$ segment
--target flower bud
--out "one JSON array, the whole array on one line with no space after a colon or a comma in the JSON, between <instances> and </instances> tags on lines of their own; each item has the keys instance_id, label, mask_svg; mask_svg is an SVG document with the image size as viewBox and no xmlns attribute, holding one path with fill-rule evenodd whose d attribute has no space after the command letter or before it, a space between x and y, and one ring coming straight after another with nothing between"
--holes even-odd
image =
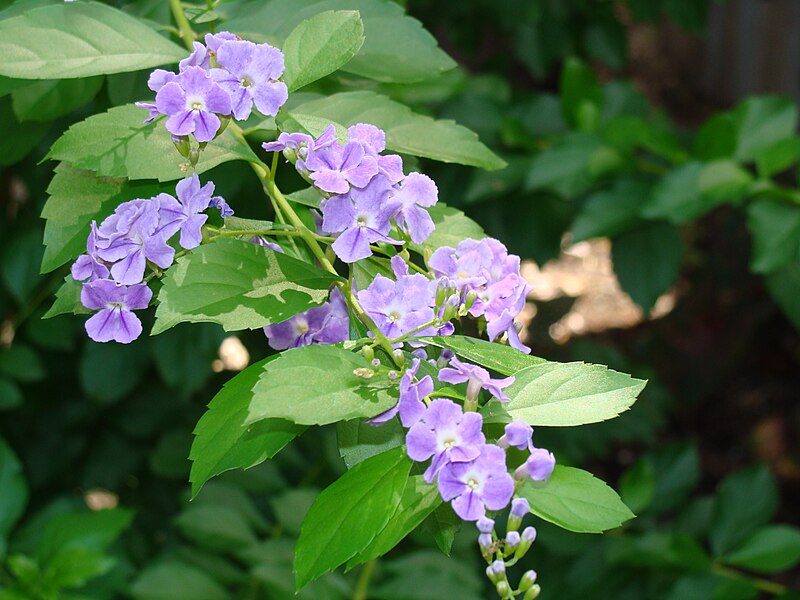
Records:
<instances>
[{"instance_id":1,"label":"flower bud","mask_svg":"<svg viewBox=\"0 0 800 600\"><path fill-rule=\"evenodd\" d=\"M220 136L224 132L231 120L230 116L226 116L220 115L219 117L220 121L220 125L216 134L215 138Z\"/></svg>"},{"instance_id":2,"label":"flower bud","mask_svg":"<svg viewBox=\"0 0 800 600\"><path fill-rule=\"evenodd\" d=\"M533 570L527 570L523 575L520 581L519 588L520 591L524 592L532 588L536 582L537 578L537 573Z\"/></svg>"},{"instance_id":3,"label":"flower bud","mask_svg":"<svg viewBox=\"0 0 800 600\"><path fill-rule=\"evenodd\" d=\"M487 533L481 533L478 538L479 544L482 550L484 550L492 546L493 542L492 534Z\"/></svg>"},{"instance_id":4,"label":"flower bud","mask_svg":"<svg viewBox=\"0 0 800 600\"><path fill-rule=\"evenodd\" d=\"M512 550L518 546L521 539L520 534L516 531L509 531L506 536L505 541L506 547L508 550Z\"/></svg>"},{"instance_id":5,"label":"flower bud","mask_svg":"<svg viewBox=\"0 0 800 600\"><path fill-rule=\"evenodd\" d=\"M529 550L536 538L536 530L534 527L528 526L523 531L520 537L520 542L516 549L515 556L516 558L520 558Z\"/></svg>"},{"instance_id":6,"label":"flower bud","mask_svg":"<svg viewBox=\"0 0 800 600\"><path fill-rule=\"evenodd\" d=\"M402 366L405 362L405 355L402 350L398 348L392 352L392 356L395 362L398 366Z\"/></svg>"},{"instance_id":7,"label":"flower bud","mask_svg":"<svg viewBox=\"0 0 800 600\"><path fill-rule=\"evenodd\" d=\"M466 293L464 305L466 310L469 311L474 304L477 298L477 293L475 290L471 290Z\"/></svg>"},{"instance_id":8,"label":"flower bud","mask_svg":"<svg viewBox=\"0 0 800 600\"><path fill-rule=\"evenodd\" d=\"M476 525L480 533L490 533L494 530L495 523L493 520L484 516L479 519L476 523Z\"/></svg>"},{"instance_id":9,"label":"flower bud","mask_svg":"<svg viewBox=\"0 0 800 600\"><path fill-rule=\"evenodd\" d=\"M501 581L496 584L496 589L499 596L504 599L508 598L511 592L509 584L505 581Z\"/></svg>"},{"instance_id":10,"label":"flower bud","mask_svg":"<svg viewBox=\"0 0 800 600\"><path fill-rule=\"evenodd\" d=\"M173 143L178 151L183 157L188 158L190 151L190 145L189 140L187 136L172 136Z\"/></svg>"},{"instance_id":11,"label":"flower bud","mask_svg":"<svg viewBox=\"0 0 800 600\"><path fill-rule=\"evenodd\" d=\"M387 375L387 377L391 380L397 379L398 375L397 371L393 370L390 370Z\"/></svg>"},{"instance_id":12,"label":"flower bud","mask_svg":"<svg viewBox=\"0 0 800 600\"><path fill-rule=\"evenodd\" d=\"M370 362L373 367L377 368L381 366L381 361L377 358L373 358Z\"/></svg>"},{"instance_id":13,"label":"flower bud","mask_svg":"<svg viewBox=\"0 0 800 600\"><path fill-rule=\"evenodd\" d=\"M533 600L540 595L541 589L538 584L534 584L531 588L527 590L527 591L523 597L523 600Z\"/></svg>"},{"instance_id":14,"label":"flower bud","mask_svg":"<svg viewBox=\"0 0 800 600\"><path fill-rule=\"evenodd\" d=\"M507 530L512 531L518 530L525 515L527 515L530 510L529 504L527 500L523 498L515 498L512 502L507 524Z\"/></svg>"},{"instance_id":15,"label":"flower bud","mask_svg":"<svg viewBox=\"0 0 800 600\"><path fill-rule=\"evenodd\" d=\"M367 361L371 362L375 367L380 366L380 360L376 366L374 363L375 359L374 354L374 349L370 346L364 346L360 351Z\"/></svg>"},{"instance_id":16,"label":"flower bud","mask_svg":"<svg viewBox=\"0 0 800 600\"><path fill-rule=\"evenodd\" d=\"M447 286L440 284L436 288L435 302L435 306L441 306L445 301L445 300L449 295L449 290Z\"/></svg>"},{"instance_id":17,"label":"flower bud","mask_svg":"<svg viewBox=\"0 0 800 600\"><path fill-rule=\"evenodd\" d=\"M200 148L191 148L189 152L188 158L191 165L195 168L200 157Z\"/></svg>"},{"instance_id":18,"label":"flower bud","mask_svg":"<svg viewBox=\"0 0 800 600\"><path fill-rule=\"evenodd\" d=\"M492 583L497 583L505 578L505 562L503 561L497 560L487 567L486 572L488 577Z\"/></svg>"}]
</instances>

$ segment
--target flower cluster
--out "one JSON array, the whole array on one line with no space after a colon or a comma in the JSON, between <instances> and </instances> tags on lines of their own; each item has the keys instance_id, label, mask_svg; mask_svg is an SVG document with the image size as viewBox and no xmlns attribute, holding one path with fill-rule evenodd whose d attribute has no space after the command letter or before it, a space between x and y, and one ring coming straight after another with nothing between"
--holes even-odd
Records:
<instances>
[{"instance_id":1,"label":"flower cluster","mask_svg":"<svg viewBox=\"0 0 800 600\"><path fill-rule=\"evenodd\" d=\"M334 344L349 339L349 315L346 303L338 288L332 288L329 301L307 311L296 315L285 321L264 327L264 332L268 339L268 343L274 350L281 350L314 344Z\"/></svg>"},{"instance_id":2,"label":"flower cluster","mask_svg":"<svg viewBox=\"0 0 800 600\"><path fill-rule=\"evenodd\" d=\"M434 252L428 263L433 272L441 278L441 284L453 289L465 299L469 296L474 298L468 312L474 317L485 317L488 337L495 341L503 332L507 333L510 345L528 354L531 350L521 342L514 320L522 310L531 287L520 274L520 260L518 256L508 254L506 247L500 242L490 237L480 240L467 239L458 244L458 248L442 247Z\"/></svg>"},{"instance_id":3,"label":"flower cluster","mask_svg":"<svg viewBox=\"0 0 800 600\"><path fill-rule=\"evenodd\" d=\"M100 311L86 321L86 332L94 341L129 343L141 334L142 324L132 311L148 308L152 293L144 281L147 262L161 269L167 269L174 261L175 249L168 241L179 232L179 245L186 250L199 246L202 240L202 228L208 217L203 211L214 206L223 214L232 214L231 209L222 198L213 196L214 184L210 182L201 187L197 174L178 182L176 188L177 199L165 192L148 199L135 199L121 203L99 226L93 220L87 242L87 253L78 257L72 266L71 273L75 280L84 282L81 293L81 302L87 309Z\"/></svg>"},{"instance_id":4,"label":"flower cluster","mask_svg":"<svg viewBox=\"0 0 800 600\"><path fill-rule=\"evenodd\" d=\"M284 58L281 51L267 44L257 44L241 39L228 32L205 35L205 44L194 42L194 49L190 56L180 62L178 74L157 68L149 77L148 86L156 95L154 103L136 103L139 107L148 109L151 113L145 122L150 122L160 114L168 116L165 126L174 137L182 138L192 133L198 142L210 142L224 127L224 120L231 117L237 120L246 120L254 107L265 116L275 116L288 97L287 85L279 80L284 70Z\"/></svg>"},{"instance_id":5,"label":"flower cluster","mask_svg":"<svg viewBox=\"0 0 800 600\"><path fill-rule=\"evenodd\" d=\"M318 139L299 133L282 133L277 140L263 145L266 151L280 151L295 164L295 168L326 196L321 204L322 218L320 233L337 237L331 246L337 256L346 263L352 263L372 255L371 244L378 242L400 245L405 241L389 237L393 222L406 237L416 243L423 243L434 230L434 223L426 208L435 205L438 200L438 191L435 182L425 175L414 172L404 175L400 156L380 154L386 149L385 132L371 124L357 124L347 129L347 142L338 142L334 127L330 125Z\"/></svg>"}]
</instances>

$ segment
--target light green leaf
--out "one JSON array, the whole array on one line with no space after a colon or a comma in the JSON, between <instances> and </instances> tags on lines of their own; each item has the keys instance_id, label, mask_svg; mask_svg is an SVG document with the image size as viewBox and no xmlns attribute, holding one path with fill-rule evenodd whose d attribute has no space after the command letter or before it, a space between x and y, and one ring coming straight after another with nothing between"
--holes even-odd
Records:
<instances>
[{"instance_id":1,"label":"light green leaf","mask_svg":"<svg viewBox=\"0 0 800 600\"><path fill-rule=\"evenodd\" d=\"M393 419L380 426L372 425L362 419L354 419L347 421L342 421L336 424L337 438L339 453L349 469L366 459L394 448L403 445L405 438L405 431L397 419Z\"/></svg>"},{"instance_id":2,"label":"light green leaf","mask_svg":"<svg viewBox=\"0 0 800 600\"><path fill-rule=\"evenodd\" d=\"M515 382L504 390L510 399L505 408L513 419L522 419L534 426L572 426L598 422L614 418L632 406L646 382L609 369L604 366L579 363L553 363L549 362L528 367L515 373Z\"/></svg>"},{"instance_id":3,"label":"light green leaf","mask_svg":"<svg viewBox=\"0 0 800 600\"><path fill-rule=\"evenodd\" d=\"M97 175L133 179L157 179L161 181L170 181L183 178L189 175L191 168L187 160L178 153L161 118L150 124L143 124L147 112L132 105L123 105L93 116L70 127L51 147L48 158L68 162L74 167L94 171ZM202 173L222 163L237 160L254 161L256 156L245 142L235 137L231 130L226 130L203 151L196 167L197 173Z\"/></svg>"},{"instance_id":4,"label":"light green leaf","mask_svg":"<svg viewBox=\"0 0 800 600\"><path fill-rule=\"evenodd\" d=\"M386 526L401 500L412 464L402 448L396 448L361 462L346 473L322 492L312 506L303 524L296 548L294 566L296 585L298 590L311 581L342 564L355 555L365 549Z\"/></svg>"},{"instance_id":5,"label":"light green leaf","mask_svg":"<svg viewBox=\"0 0 800 600\"><path fill-rule=\"evenodd\" d=\"M450 120L435 120L429 117L413 113L409 108L384 96L368 91L353 91L340 93L307 102L279 114L277 120L282 131L301 132L319 136L330 121L347 127L357 123L371 123L386 131L387 150L450 163L456 163L493 170L502 168L507 164L479 141L476 134Z\"/></svg>"},{"instance_id":6,"label":"light green leaf","mask_svg":"<svg viewBox=\"0 0 800 600\"><path fill-rule=\"evenodd\" d=\"M22 472L21 465L12 448L0 437L0 489L4 490L0 496L0 541L7 535L22 514L26 505L28 497L28 488Z\"/></svg>"},{"instance_id":7,"label":"light green leaf","mask_svg":"<svg viewBox=\"0 0 800 600\"><path fill-rule=\"evenodd\" d=\"M416 475L408 478L399 505L386 526L372 541L366 548L350 559L347 566L348 570L359 564L382 556L390 551L421 524L434 510L442 504L441 496L436 485L426 483L421 475Z\"/></svg>"},{"instance_id":8,"label":"light green leaf","mask_svg":"<svg viewBox=\"0 0 800 600\"><path fill-rule=\"evenodd\" d=\"M283 47L281 43L300 22L324 11L337 10L358 10L363 22L365 41L355 57L342 67L344 71L380 81L389 82L408 83L432 78L456 66L455 62L437 46L435 38L422 27L419 21L404 14L403 9L395 3L382 0L272 0L243 3L240 9L226 24L226 28L248 39L271 42Z\"/></svg>"},{"instance_id":9,"label":"light green leaf","mask_svg":"<svg viewBox=\"0 0 800 600\"><path fill-rule=\"evenodd\" d=\"M56 298L49 310L43 315L42 319L47 319L64 314L91 314L90 310L82 306L80 299L80 295L82 287L82 283L73 279L70 274L64 277L64 282L56 292Z\"/></svg>"},{"instance_id":10,"label":"light green leaf","mask_svg":"<svg viewBox=\"0 0 800 600\"><path fill-rule=\"evenodd\" d=\"M98 2L83 1L75 3L58 3L35 7L0 21L0 54L4 57L0 67L0 75L28 79L73 78L141 70L179 61L187 55L186 51L157 33L138 19L115 8Z\"/></svg>"},{"instance_id":11,"label":"light green leaf","mask_svg":"<svg viewBox=\"0 0 800 600\"><path fill-rule=\"evenodd\" d=\"M45 80L32 83L12 93L12 105L17 118L21 121L49 121L67 114L91 101L100 90L105 79L101 76L88 78Z\"/></svg>"},{"instance_id":12,"label":"light green leaf","mask_svg":"<svg viewBox=\"0 0 800 600\"><path fill-rule=\"evenodd\" d=\"M301 22L287 38L282 47L286 66L283 77L290 91L294 91L327 75L334 72L347 63L358 51L364 43L364 29L359 13L355 11L328 11Z\"/></svg>"},{"instance_id":13,"label":"light green leaf","mask_svg":"<svg viewBox=\"0 0 800 600\"><path fill-rule=\"evenodd\" d=\"M743 102L733 111L732 115L737 127L737 135L736 150L734 158L741 161L747 161L759 158L761 153L782 139L792 137L797 128L798 122L798 108L794 101L788 98L775 96L750 97Z\"/></svg>"},{"instance_id":14,"label":"light green leaf","mask_svg":"<svg viewBox=\"0 0 800 600\"><path fill-rule=\"evenodd\" d=\"M533 513L543 519L570 531L581 533L598 533L615 528L635 516L620 499L616 492L601 480L594 477L591 473L575 468L557 465L553 473L546 482L527 481L520 490L520 495L528 499Z\"/></svg>"},{"instance_id":15,"label":"light green leaf","mask_svg":"<svg viewBox=\"0 0 800 600\"><path fill-rule=\"evenodd\" d=\"M46 220L44 238L45 252L42 260L41 273L50 272L86 252L86 243L92 219L99 224L122 202L136 198L148 198L168 189L151 182L128 182L118 179L96 177L92 172L75 169L61 162L55 169L55 174L47 189L49 196L41 215Z\"/></svg>"},{"instance_id":16,"label":"light green leaf","mask_svg":"<svg viewBox=\"0 0 800 600\"><path fill-rule=\"evenodd\" d=\"M393 406L397 401L397 385L387 378L377 375L373 378L357 375L354 371L364 369L368 373L370 365L362 355L348 351L336 346L314 345L287 350L279 358L265 365L254 389L246 424L251 424L267 418L280 418L304 425L321 425L349 419L374 417Z\"/></svg>"},{"instance_id":17,"label":"light green leaf","mask_svg":"<svg viewBox=\"0 0 800 600\"><path fill-rule=\"evenodd\" d=\"M206 412L199 420L194 431L195 436L189 457L192 462L190 477L194 497L209 479L231 469L248 469L274 456L290 441L303 432L305 428L281 419L265 419L249 427L245 425L249 405L253 397L253 389L266 364L278 357L272 356L250 366L227 382L211 401Z\"/></svg>"},{"instance_id":18,"label":"light green leaf","mask_svg":"<svg viewBox=\"0 0 800 600\"><path fill-rule=\"evenodd\" d=\"M273 323L277 323L326 301L330 287L338 278L309 264L263 247L237 240L220 239L212 243L200 246L181 258L168 270L158 297L159 304L152 334L157 334L181 322L216 322L226 330L257 329Z\"/></svg>"},{"instance_id":19,"label":"light green leaf","mask_svg":"<svg viewBox=\"0 0 800 600\"><path fill-rule=\"evenodd\" d=\"M753 254L751 260L751 269L758 273L769 273L787 264L800 259L800 207L791 204L765 200L752 202L748 207L748 227L753 239Z\"/></svg>"},{"instance_id":20,"label":"light green leaf","mask_svg":"<svg viewBox=\"0 0 800 600\"><path fill-rule=\"evenodd\" d=\"M450 350L462 357L504 375L511 375L531 366L548 362L544 359L526 354L509 346L491 342L467 336L453 335L451 336L423 337L419 339L427 344Z\"/></svg>"},{"instance_id":21,"label":"light green leaf","mask_svg":"<svg viewBox=\"0 0 800 600\"><path fill-rule=\"evenodd\" d=\"M164 562L158 562L143 570L133 582L130 588L130 594L134 600L184 600L188 598L195 600L227 600L232 597L219 583L202 569L172 560Z\"/></svg>"},{"instance_id":22,"label":"light green leaf","mask_svg":"<svg viewBox=\"0 0 800 600\"><path fill-rule=\"evenodd\" d=\"M668 291L678 278L683 256L683 243L680 233L675 226L664 222L656 222L650 225L627 232L615 238L612 245L612 258L615 272L624 291L629 295L647 314L661 295Z\"/></svg>"},{"instance_id":23,"label":"light green leaf","mask_svg":"<svg viewBox=\"0 0 800 600\"><path fill-rule=\"evenodd\" d=\"M800 561L800 529L786 525L773 525L762 528L740 546L737 550L725 557L725 562L735 566L754 571L768 573L777 573L793 567Z\"/></svg>"}]
</instances>

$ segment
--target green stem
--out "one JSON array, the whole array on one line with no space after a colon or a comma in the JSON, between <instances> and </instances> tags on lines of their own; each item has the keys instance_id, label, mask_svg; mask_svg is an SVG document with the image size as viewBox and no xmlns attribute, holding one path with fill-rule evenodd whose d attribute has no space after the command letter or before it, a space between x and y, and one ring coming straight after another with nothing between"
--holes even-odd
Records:
<instances>
[{"instance_id":1,"label":"green stem","mask_svg":"<svg viewBox=\"0 0 800 600\"><path fill-rule=\"evenodd\" d=\"M368 600L367 594L371 577L376 563L374 559L365 563L362 569L358 579L354 595L352 600Z\"/></svg>"},{"instance_id":2,"label":"green stem","mask_svg":"<svg viewBox=\"0 0 800 600\"><path fill-rule=\"evenodd\" d=\"M755 577L751 577L739 571L715 562L711 567L711 571L716 574L733 579L748 581L761 591L778 596L785 594L789 589L785 586L772 581Z\"/></svg>"},{"instance_id":3,"label":"green stem","mask_svg":"<svg viewBox=\"0 0 800 600\"><path fill-rule=\"evenodd\" d=\"M169 4L180 33L180 36L189 51L193 51L193 41L195 40L196 36L185 14L180 0L169 0Z\"/></svg>"},{"instance_id":4,"label":"green stem","mask_svg":"<svg viewBox=\"0 0 800 600\"><path fill-rule=\"evenodd\" d=\"M212 236L211 239L219 237L232 237L252 235L255 236L261 235L266 236L302 236L302 233L295 229L289 230L262 229L260 230L232 230L220 231Z\"/></svg>"}]
</instances>

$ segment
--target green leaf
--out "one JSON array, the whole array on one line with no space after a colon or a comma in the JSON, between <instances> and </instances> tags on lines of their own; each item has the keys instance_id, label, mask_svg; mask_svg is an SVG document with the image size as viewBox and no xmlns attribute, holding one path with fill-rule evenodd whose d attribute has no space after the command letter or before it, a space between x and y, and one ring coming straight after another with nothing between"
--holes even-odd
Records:
<instances>
[{"instance_id":1,"label":"green leaf","mask_svg":"<svg viewBox=\"0 0 800 600\"><path fill-rule=\"evenodd\" d=\"M54 176L47 189L49 197L42 211L42 217L46 220L44 236L45 250L41 267L41 273L50 272L86 252L86 243L92 219L99 223L123 202L136 198L149 198L167 189L151 182L127 182L123 180L97 177L92 172L75 169L61 162L56 168Z\"/></svg>"},{"instance_id":2,"label":"green leaf","mask_svg":"<svg viewBox=\"0 0 800 600\"><path fill-rule=\"evenodd\" d=\"M625 471L620 482L620 494L625 504L634 512L640 512L648 506L652 500L655 488L655 475L652 467L647 461L641 460Z\"/></svg>"},{"instance_id":3,"label":"green leaf","mask_svg":"<svg viewBox=\"0 0 800 600\"><path fill-rule=\"evenodd\" d=\"M230 239L219 239L212 243L203 245L181 258L168 270L158 297L159 304L152 334L157 334L181 322L216 322L226 330L257 329L273 323L278 323L326 301L330 287L339 278L302 261L257 245Z\"/></svg>"},{"instance_id":4,"label":"green leaf","mask_svg":"<svg viewBox=\"0 0 800 600\"><path fill-rule=\"evenodd\" d=\"M590 196L572 226L573 240L577 242L597 237L611 237L629 229L639 221L639 213L647 198L649 187L641 182L629 179L622 179L617 181L612 189L595 193Z\"/></svg>"},{"instance_id":5,"label":"green leaf","mask_svg":"<svg viewBox=\"0 0 800 600\"><path fill-rule=\"evenodd\" d=\"M277 122L282 131L302 132L317 136L321 134L327 124L332 121L347 127L357 123L371 123L386 131L386 150L438 160L442 162L463 164L493 170L502 168L507 164L479 141L476 134L451 120L435 120L429 117L413 113L409 108L384 96L368 91L353 91L340 93L307 102L278 114Z\"/></svg>"},{"instance_id":6,"label":"green leaf","mask_svg":"<svg viewBox=\"0 0 800 600\"><path fill-rule=\"evenodd\" d=\"M727 160L721 160L706 164L700 173L698 181L698 188L701 195L714 203L727 202L737 202L744 198L753 182L753 176L746 170L733 161Z\"/></svg>"},{"instance_id":7,"label":"green leaf","mask_svg":"<svg viewBox=\"0 0 800 600\"><path fill-rule=\"evenodd\" d=\"M174 560L156 563L143 570L134 581L130 588L130 594L134 600L184 600L188 598L195 600L228 600L232 597L225 589L203 570Z\"/></svg>"},{"instance_id":8,"label":"green leaf","mask_svg":"<svg viewBox=\"0 0 800 600\"><path fill-rule=\"evenodd\" d=\"M366 548L386 526L401 501L412 463L407 457L403 448L397 448L363 461L348 471L322 492L312 506L304 522L297 544L294 565L296 585L298 590L311 581L342 564Z\"/></svg>"},{"instance_id":9,"label":"green leaf","mask_svg":"<svg viewBox=\"0 0 800 600\"><path fill-rule=\"evenodd\" d=\"M428 518L424 521L423 526L432 536L436 545L443 554L450 556L456 535L461 527L462 521L455 513L449 503L445 503L439 505Z\"/></svg>"},{"instance_id":10,"label":"green leaf","mask_svg":"<svg viewBox=\"0 0 800 600\"><path fill-rule=\"evenodd\" d=\"M384 600L437 600L441 599L458 600L484 600L488 597L484 583L479 575L480 571L472 561L450 559L430 550L419 550L380 563L385 574L381 581L370 588L373 598Z\"/></svg>"},{"instance_id":11,"label":"green leaf","mask_svg":"<svg viewBox=\"0 0 800 600\"><path fill-rule=\"evenodd\" d=\"M42 537L36 549L36 556L42 562L48 561L64 550L77 548L101 552L105 550L130 526L134 515L132 511L126 509L117 508L95 511L85 511L60 514L49 520L43 531Z\"/></svg>"},{"instance_id":12,"label":"green leaf","mask_svg":"<svg viewBox=\"0 0 800 600\"><path fill-rule=\"evenodd\" d=\"M133 179L157 179L161 181L171 181L186 177L191 168L187 160L180 156L174 146L170 133L165 129L162 118L144 125L145 111L133 105L123 105L93 116L70 127L51 147L48 158L68 162L74 167L94 171L97 175ZM204 149L196 166L196 173L202 173L220 164L234 160L255 161L256 156L245 142L237 138L231 130L227 130Z\"/></svg>"},{"instance_id":13,"label":"green leaf","mask_svg":"<svg viewBox=\"0 0 800 600\"><path fill-rule=\"evenodd\" d=\"M683 256L683 243L679 231L673 225L661 222L657 222L645 227L641 227L614 238L612 246L612 258L615 272L624 291L647 313L655 304L658 298L674 284L679 274Z\"/></svg>"},{"instance_id":14,"label":"green leaf","mask_svg":"<svg viewBox=\"0 0 800 600\"><path fill-rule=\"evenodd\" d=\"M24 398L19 386L9 379L0 378L0 411L5 410L10 410L19 407L23 402Z\"/></svg>"},{"instance_id":15,"label":"green leaf","mask_svg":"<svg viewBox=\"0 0 800 600\"><path fill-rule=\"evenodd\" d=\"M557 465L553 473L546 482L527 481L520 490L520 495L528 499L533 513L543 519L570 531L581 533L598 533L615 528L635 516L621 500L614 490L588 472L576 468Z\"/></svg>"},{"instance_id":16,"label":"green leaf","mask_svg":"<svg viewBox=\"0 0 800 600\"><path fill-rule=\"evenodd\" d=\"M49 310L43 315L42 319L47 319L64 314L91 314L90 310L82 306L80 299L80 295L82 287L82 283L73 279L70 274L64 277L64 282L56 292L56 298Z\"/></svg>"},{"instance_id":17,"label":"green leaf","mask_svg":"<svg viewBox=\"0 0 800 600\"><path fill-rule=\"evenodd\" d=\"M267 418L280 418L304 425L321 425L349 419L373 417L392 407L397 401L397 385L385 377L376 375L373 380L367 376L359 376L354 371L370 373L369 364L363 356L335 346L313 345L288 350L282 353L279 358L265 365L254 388L246 424L251 424Z\"/></svg>"},{"instance_id":18,"label":"green leaf","mask_svg":"<svg viewBox=\"0 0 800 600\"><path fill-rule=\"evenodd\" d=\"M473 220L465 215L462 211L448 206L441 202L428 209L436 228L427 239L421 244L410 243L408 247L421 253L426 249L433 251L443 246L457 247L460 242L468 238L479 240L487 236L481 226Z\"/></svg>"},{"instance_id":19,"label":"green leaf","mask_svg":"<svg viewBox=\"0 0 800 600\"><path fill-rule=\"evenodd\" d=\"M24 511L28 497L28 488L22 472L20 463L11 447L0 437L0 489L4 490L0 496L0 541L4 538L11 530Z\"/></svg>"},{"instance_id":20,"label":"green leaf","mask_svg":"<svg viewBox=\"0 0 800 600\"><path fill-rule=\"evenodd\" d=\"M347 72L384 82L410 83L432 78L456 66L455 62L437 46L435 38L423 28L419 21L404 14L403 9L395 3L377 0L271 0L267 2L243 4L240 12L225 24L226 29L252 40L274 42L285 38L303 19L307 19L320 12L332 10L358 10L363 22L365 41L355 57L341 68Z\"/></svg>"},{"instance_id":21,"label":"green leaf","mask_svg":"<svg viewBox=\"0 0 800 600\"><path fill-rule=\"evenodd\" d=\"M736 152L737 136L737 124L731 113L721 113L710 118L700 129L694 142L693 153L698 159L705 161L720 159L732 158Z\"/></svg>"},{"instance_id":22,"label":"green leaf","mask_svg":"<svg viewBox=\"0 0 800 600\"><path fill-rule=\"evenodd\" d=\"M689 162L674 169L658 181L642 211L643 216L653 219L663 218L677 224L693 220L710 210L716 203L709 198L704 198L700 191L700 178L705 166L698 162Z\"/></svg>"},{"instance_id":23,"label":"green leaf","mask_svg":"<svg viewBox=\"0 0 800 600\"><path fill-rule=\"evenodd\" d=\"M161 36L138 19L110 6L96 2L61 3L38 6L0 21L0 53L4 58L0 67L0 75L28 79L73 78L140 70L177 62L188 54L185 50Z\"/></svg>"},{"instance_id":24,"label":"green leaf","mask_svg":"<svg viewBox=\"0 0 800 600\"><path fill-rule=\"evenodd\" d=\"M356 565L382 556L390 551L421 524L432 512L442 504L441 496L436 485L426 483L421 475L416 475L408 478L399 505L386 526L365 549L349 560L347 567L351 569Z\"/></svg>"},{"instance_id":25,"label":"green leaf","mask_svg":"<svg viewBox=\"0 0 800 600\"><path fill-rule=\"evenodd\" d=\"M3 250L2 255L3 260L0 266L0 274L7 290L20 305L24 304L41 282L38 271L43 252L39 230L30 228L10 237Z\"/></svg>"},{"instance_id":26,"label":"green leaf","mask_svg":"<svg viewBox=\"0 0 800 600\"><path fill-rule=\"evenodd\" d=\"M770 273L787 264L800 259L800 207L791 204L765 200L752 202L748 207L748 227L753 239L753 253L750 266L752 270L758 273Z\"/></svg>"},{"instance_id":27,"label":"green leaf","mask_svg":"<svg viewBox=\"0 0 800 600\"><path fill-rule=\"evenodd\" d=\"M642 458L642 462L647 465L654 476L654 486L652 500L648 505L646 510L647 514L662 514L666 511L676 509L684 504L700 479L700 464L697 447L691 443L678 443L664 446L657 449Z\"/></svg>"},{"instance_id":28,"label":"green leaf","mask_svg":"<svg viewBox=\"0 0 800 600\"><path fill-rule=\"evenodd\" d=\"M46 377L46 372L41 358L38 352L31 347L22 343L18 342L6 349L0 349L0 374L4 374L12 379L23 382L35 382L40 381Z\"/></svg>"},{"instance_id":29,"label":"green leaf","mask_svg":"<svg viewBox=\"0 0 800 600\"><path fill-rule=\"evenodd\" d=\"M185 537L194 542L199 546L213 551L224 552L229 552L241 550L255 543L257 539L246 519L236 510L226 506L200 505L192 505L183 511L175 520L175 524Z\"/></svg>"},{"instance_id":30,"label":"green leaf","mask_svg":"<svg viewBox=\"0 0 800 600\"><path fill-rule=\"evenodd\" d=\"M765 150L781 140L792 137L798 126L798 108L794 101L788 98L774 96L751 97L743 102L733 111L732 115L737 127L737 138L735 158L741 161L747 161L757 159Z\"/></svg>"},{"instance_id":31,"label":"green leaf","mask_svg":"<svg viewBox=\"0 0 800 600\"><path fill-rule=\"evenodd\" d=\"M593 70L579 59L569 57L564 65L560 83L561 91L562 111L565 121L582 130L591 131L595 129L599 120L602 97L602 91Z\"/></svg>"},{"instance_id":32,"label":"green leaf","mask_svg":"<svg viewBox=\"0 0 800 600\"><path fill-rule=\"evenodd\" d=\"M800 160L800 137L795 136L783 139L768 147L763 149L756 158L757 166L759 175L764 178L770 178L787 169Z\"/></svg>"},{"instance_id":33,"label":"green leaf","mask_svg":"<svg viewBox=\"0 0 800 600\"><path fill-rule=\"evenodd\" d=\"M0 166L12 165L25 157L38 146L50 128L51 123L37 123L33 122L23 123L18 122L13 112L10 99L0 98L0 129L4 133L0 138Z\"/></svg>"},{"instance_id":34,"label":"green leaf","mask_svg":"<svg viewBox=\"0 0 800 600\"><path fill-rule=\"evenodd\" d=\"M266 419L247 427L245 423L250 403L253 397L253 388L266 365L277 357L273 356L252 365L228 381L210 402L208 410L199 420L194 431L195 437L189 457L192 462L190 477L194 497L209 479L231 469L248 469L274 456L293 439L306 429L283 419Z\"/></svg>"},{"instance_id":35,"label":"green leaf","mask_svg":"<svg viewBox=\"0 0 800 600\"><path fill-rule=\"evenodd\" d=\"M462 357L504 375L511 375L531 366L548 362L544 359L526 354L509 346L491 342L467 336L453 335L451 336L423 337L419 339L427 344L450 350Z\"/></svg>"},{"instance_id":36,"label":"green leaf","mask_svg":"<svg viewBox=\"0 0 800 600\"><path fill-rule=\"evenodd\" d=\"M734 566L754 571L768 573L777 573L793 567L800 561L800 529L786 525L772 525L760 529L734 552L725 557L725 562Z\"/></svg>"},{"instance_id":37,"label":"green leaf","mask_svg":"<svg viewBox=\"0 0 800 600\"><path fill-rule=\"evenodd\" d=\"M373 456L403 445L405 438L405 432L397 419L393 419L379 427L362 420L353 419L348 421L342 421L336 424L337 438L339 453L348 469Z\"/></svg>"},{"instance_id":38,"label":"green leaf","mask_svg":"<svg viewBox=\"0 0 800 600\"><path fill-rule=\"evenodd\" d=\"M101 89L103 82L103 76L87 78L37 81L20 89L15 90L12 94L12 103L14 111L20 121L36 121L45 122L66 115L91 101Z\"/></svg>"},{"instance_id":39,"label":"green leaf","mask_svg":"<svg viewBox=\"0 0 800 600\"><path fill-rule=\"evenodd\" d=\"M777 507L778 495L774 479L768 468L762 464L738 472L726 478L719 487L713 518L710 536L712 549L717 556L725 554L737 548L760 527L770 521Z\"/></svg>"},{"instance_id":40,"label":"green leaf","mask_svg":"<svg viewBox=\"0 0 800 600\"><path fill-rule=\"evenodd\" d=\"M327 75L336 71L347 63L358 51L364 43L364 28L359 13L355 11L326 11L300 23L287 38L282 47L285 58L285 69L283 77L290 91L294 91Z\"/></svg>"},{"instance_id":41,"label":"green leaf","mask_svg":"<svg viewBox=\"0 0 800 600\"><path fill-rule=\"evenodd\" d=\"M647 382L635 379L626 374L607 369L605 366L580 363L554 363L548 362L527 367L515 373L515 382L504 390L510 399L505 408L513 419L522 419L534 426L572 426L598 422L614 418L631 407Z\"/></svg>"},{"instance_id":42,"label":"green leaf","mask_svg":"<svg viewBox=\"0 0 800 600\"><path fill-rule=\"evenodd\" d=\"M800 303L797 302L797 298L800 297L800 260L786 265L770 273L765 276L765 282L772 297L795 327L800 331Z\"/></svg>"},{"instance_id":43,"label":"green leaf","mask_svg":"<svg viewBox=\"0 0 800 600\"><path fill-rule=\"evenodd\" d=\"M72 549L64 550L55 555L49 564L42 578L52 585L65 588L81 587L89 580L101 576L110 570L117 561L101 552L79 548Z\"/></svg>"}]
</instances>

